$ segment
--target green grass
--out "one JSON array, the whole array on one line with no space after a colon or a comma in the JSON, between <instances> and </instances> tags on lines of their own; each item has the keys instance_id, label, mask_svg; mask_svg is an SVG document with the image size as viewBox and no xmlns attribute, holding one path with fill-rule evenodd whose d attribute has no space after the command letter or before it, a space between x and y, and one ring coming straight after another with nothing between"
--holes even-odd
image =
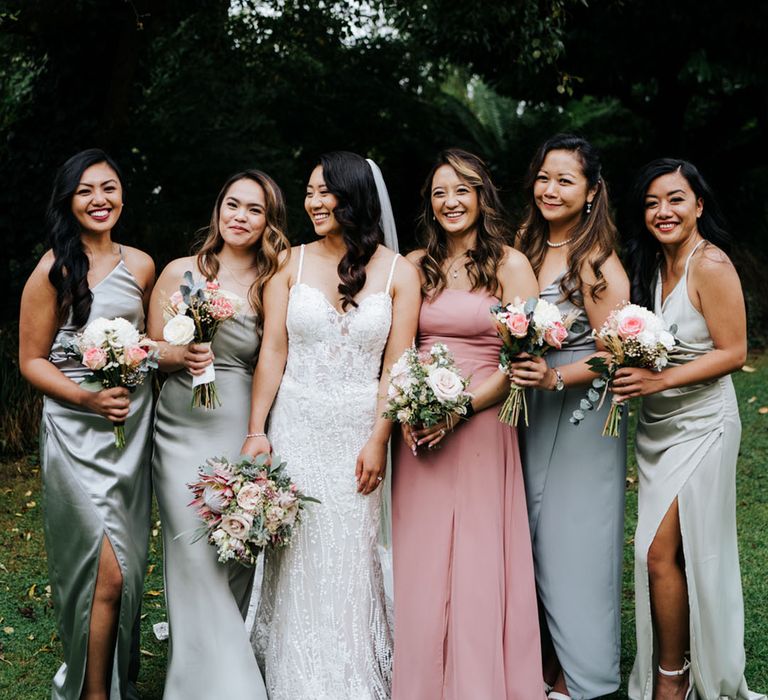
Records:
<instances>
[{"instance_id":1,"label":"green grass","mask_svg":"<svg viewBox=\"0 0 768 700\"><path fill-rule=\"evenodd\" d=\"M0 696L22 700L37 700L48 696L50 681L60 661L60 645L57 639L47 578L41 516L39 465L33 455L0 464L0 669ZM768 461L768 412L761 414L758 409L768 406L768 354L750 358L750 363L757 371L753 373L740 372L735 378L740 403L743 432L738 474L738 514L742 576L746 614L745 642L747 658L746 674L750 687L765 692L768 688L768 560L768 475L765 466ZM145 588L142 633L142 667L138 686L145 700L161 700L167 643L157 641L152 632L152 624L165 618L162 589L161 542L156 516L151 538L149 572ZM622 674L626 685L634 653L634 623L632 571L632 541L637 511L637 488L634 458L629 464L624 556ZM617 697L626 698L624 685Z\"/></svg>"}]
</instances>

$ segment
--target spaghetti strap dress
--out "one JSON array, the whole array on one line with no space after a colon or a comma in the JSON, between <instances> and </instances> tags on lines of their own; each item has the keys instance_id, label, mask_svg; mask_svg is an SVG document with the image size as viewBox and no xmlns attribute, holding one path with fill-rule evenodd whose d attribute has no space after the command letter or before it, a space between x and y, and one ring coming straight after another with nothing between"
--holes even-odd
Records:
<instances>
[{"instance_id":1,"label":"spaghetti strap dress","mask_svg":"<svg viewBox=\"0 0 768 700\"><path fill-rule=\"evenodd\" d=\"M620 685L621 577L622 568L626 456L626 419L618 439L600 435L610 403L588 414L578 427L568 421L585 394L585 386L558 391L528 390L529 426L521 426L522 455L538 594L541 608L543 647L553 646L571 697L575 700L593 699L614 692ZM586 311L561 296L561 275L542 291L540 297L558 306L559 312L578 314L562 348L549 351L544 357L551 368L571 363L596 352Z\"/></svg>"},{"instance_id":2,"label":"spaghetti strap dress","mask_svg":"<svg viewBox=\"0 0 768 700\"><path fill-rule=\"evenodd\" d=\"M393 451L392 513L395 604L395 647L393 700L533 700L544 698L535 585L523 479L516 430L498 421L496 406L480 411L444 439L438 450L420 449L416 457L401 439ZM446 343L463 375L470 378L470 390L497 370L500 346L489 311L499 300L485 292L447 289L421 306L418 336L419 348L426 351L436 342Z\"/></svg>"},{"instance_id":3,"label":"spaghetti strap dress","mask_svg":"<svg viewBox=\"0 0 768 700\"><path fill-rule=\"evenodd\" d=\"M41 459L44 505L44 528L50 580L58 633L62 643L64 660L53 680L51 700L72 700L80 697L84 681L92 603L103 539L106 534L118 562L123 580L116 642L109 697L113 700L126 699L132 638L142 598L150 522L150 488L151 382L147 381L131 393L130 412L125 424L126 445L124 449L114 447L113 425L101 415L45 396L41 426ZM140 329L144 326L143 291L122 259L104 280L92 288L93 299L89 319L123 317ZM80 383L90 374L89 370L66 353L65 342L81 329L72 325L71 317L57 332L48 359L71 380Z\"/></svg>"},{"instance_id":4,"label":"spaghetti strap dress","mask_svg":"<svg viewBox=\"0 0 768 700\"><path fill-rule=\"evenodd\" d=\"M189 504L192 496L186 484L196 479L199 467L210 457L237 459L246 432L250 408L253 368L260 341L257 316L240 313L221 324L212 342L216 386L221 405L212 410L191 407L193 393L192 376L184 369L171 373L164 384L158 399L154 430L153 484L160 511L163 538L165 593L169 622L169 658L163 698L167 700L187 700L193 698L230 698L240 700L266 700L266 692L245 624L255 570L233 561L223 564L218 562L216 549L203 538L196 541L194 532L202 523Z\"/></svg>"},{"instance_id":5,"label":"spaghetti strap dress","mask_svg":"<svg viewBox=\"0 0 768 700\"><path fill-rule=\"evenodd\" d=\"M673 502L677 497L688 593L691 671L695 685L693 700L764 700L767 696L749 691L745 680L744 615L737 542L735 477L741 431L737 400L730 375L712 381L671 389L644 397L639 416L636 443L639 481L638 522L635 537L635 596L637 653L629 684L629 696L634 700L652 699L657 665L651 611L647 558L658 527ZM687 258L682 279L662 303L660 270L656 279L654 311L669 325L677 324L676 338L684 356L672 362L681 363L694 360L713 350L714 344L703 316L691 303L686 285L690 260L702 240Z\"/></svg>"}]
</instances>

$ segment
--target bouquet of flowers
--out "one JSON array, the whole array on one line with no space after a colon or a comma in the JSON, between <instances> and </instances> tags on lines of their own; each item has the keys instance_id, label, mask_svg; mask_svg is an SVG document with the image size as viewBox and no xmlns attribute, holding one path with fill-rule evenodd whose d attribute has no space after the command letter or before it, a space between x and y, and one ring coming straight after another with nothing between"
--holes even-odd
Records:
<instances>
[{"instance_id":1,"label":"bouquet of flowers","mask_svg":"<svg viewBox=\"0 0 768 700\"><path fill-rule=\"evenodd\" d=\"M588 360L591 370L599 375L593 382L585 398L581 400L580 407L573 412L570 421L577 426L584 418L586 411L601 407L617 370L623 367L645 368L660 371L668 364L670 354L675 345L676 326L666 327L662 319L647 308L638 305L626 303L612 312L599 331L593 330L592 335L604 345L609 354L609 358L595 357ZM613 400L602 432L603 436L618 437L621 419L621 405Z\"/></svg>"},{"instance_id":2,"label":"bouquet of flowers","mask_svg":"<svg viewBox=\"0 0 768 700\"><path fill-rule=\"evenodd\" d=\"M210 458L199 470L197 481L187 484L194 497L190 504L204 523L193 541L206 537L208 542L217 548L219 562L226 562L233 559L246 566L254 566L260 549L267 547L281 548L290 545L306 501L320 502L316 499L302 494L285 471L286 463L274 454L270 465L268 455L262 454L253 459L243 456L235 463L223 458Z\"/></svg>"},{"instance_id":3,"label":"bouquet of flowers","mask_svg":"<svg viewBox=\"0 0 768 700\"><path fill-rule=\"evenodd\" d=\"M166 323L163 330L163 338L172 345L186 345L193 342L210 346L220 324L236 315L242 307L242 299L221 289L217 281L208 281L194 282L191 270L184 273L185 283L170 298L165 311ZM193 388L192 407L200 407L212 409L221 404L215 386L215 372L213 364L209 364L202 375L193 376L192 384Z\"/></svg>"},{"instance_id":4,"label":"bouquet of flowers","mask_svg":"<svg viewBox=\"0 0 768 700\"><path fill-rule=\"evenodd\" d=\"M527 353L534 356L542 356L551 348L561 348L575 319L576 314L563 316L555 305L543 299L530 298L525 302L517 296L513 302L505 306L500 304L492 307L491 312L497 332L503 343L500 353L499 368L509 374L516 357L519 353ZM527 402L523 388L513 383L508 396L501 408L499 414L500 422L517 427L521 410L527 427L528 423Z\"/></svg>"},{"instance_id":5,"label":"bouquet of flowers","mask_svg":"<svg viewBox=\"0 0 768 700\"><path fill-rule=\"evenodd\" d=\"M472 396L466 389L470 381L463 377L455 364L453 357L445 344L436 342L427 352L419 352L415 346L409 347L394 364L389 372L390 376L387 407L383 415L390 420L411 425L418 424L429 427L445 418L451 429L456 415L465 415Z\"/></svg>"},{"instance_id":6,"label":"bouquet of flowers","mask_svg":"<svg viewBox=\"0 0 768 700\"><path fill-rule=\"evenodd\" d=\"M157 368L157 348L156 343L139 332L132 323L121 317L110 319L100 317L90 322L83 331L72 338L67 345L70 353L81 361L92 373L80 386L95 392L105 388L126 387L131 390L143 383L150 370ZM114 423L115 446L119 449L125 448L125 439L124 422Z\"/></svg>"}]
</instances>

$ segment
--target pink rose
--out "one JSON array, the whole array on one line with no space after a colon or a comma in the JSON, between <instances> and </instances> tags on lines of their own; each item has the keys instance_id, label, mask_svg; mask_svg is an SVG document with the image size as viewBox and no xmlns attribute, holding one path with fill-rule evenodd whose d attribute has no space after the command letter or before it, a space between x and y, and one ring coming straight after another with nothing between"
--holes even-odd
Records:
<instances>
[{"instance_id":1,"label":"pink rose","mask_svg":"<svg viewBox=\"0 0 768 700\"><path fill-rule=\"evenodd\" d=\"M246 511L251 511L256 509L261 498L263 489L254 483L247 483L242 486L237 495L237 504Z\"/></svg>"},{"instance_id":2,"label":"pink rose","mask_svg":"<svg viewBox=\"0 0 768 700\"><path fill-rule=\"evenodd\" d=\"M525 337L527 333L529 325L529 321L525 313L516 312L507 314L506 324L510 331L510 332L514 337L521 338Z\"/></svg>"},{"instance_id":3,"label":"pink rose","mask_svg":"<svg viewBox=\"0 0 768 700\"><path fill-rule=\"evenodd\" d=\"M252 525L252 517L247 514L235 514L223 516L219 527L232 537L242 540L247 537Z\"/></svg>"},{"instance_id":4,"label":"pink rose","mask_svg":"<svg viewBox=\"0 0 768 700\"><path fill-rule=\"evenodd\" d=\"M235 312L234 306L228 299L220 297L215 299L210 302L209 314L214 320L221 321L225 320L233 316Z\"/></svg>"},{"instance_id":5,"label":"pink rose","mask_svg":"<svg viewBox=\"0 0 768 700\"><path fill-rule=\"evenodd\" d=\"M86 350L83 355L83 364L91 370L100 370L107 364L107 353L102 348L94 347Z\"/></svg>"},{"instance_id":6,"label":"pink rose","mask_svg":"<svg viewBox=\"0 0 768 700\"><path fill-rule=\"evenodd\" d=\"M178 307L179 305L183 303L183 296L181 292L177 290L170 297L170 302L174 307Z\"/></svg>"},{"instance_id":7,"label":"pink rose","mask_svg":"<svg viewBox=\"0 0 768 700\"><path fill-rule=\"evenodd\" d=\"M620 320L617 330L619 335L624 339L635 337L645 329L645 323L642 318L635 316L626 316Z\"/></svg>"},{"instance_id":8,"label":"pink rose","mask_svg":"<svg viewBox=\"0 0 768 700\"><path fill-rule=\"evenodd\" d=\"M137 367L147 358L148 354L141 346L130 346L125 351L126 360L129 367Z\"/></svg>"},{"instance_id":9,"label":"pink rose","mask_svg":"<svg viewBox=\"0 0 768 700\"><path fill-rule=\"evenodd\" d=\"M555 348L560 349L564 340L568 337L568 331L562 323L556 322L550 326L545 333L544 339L547 344Z\"/></svg>"},{"instance_id":10,"label":"pink rose","mask_svg":"<svg viewBox=\"0 0 768 700\"><path fill-rule=\"evenodd\" d=\"M219 283L216 279L211 281L207 281L206 284L206 289L209 290L214 291L219 289L220 287Z\"/></svg>"}]
</instances>

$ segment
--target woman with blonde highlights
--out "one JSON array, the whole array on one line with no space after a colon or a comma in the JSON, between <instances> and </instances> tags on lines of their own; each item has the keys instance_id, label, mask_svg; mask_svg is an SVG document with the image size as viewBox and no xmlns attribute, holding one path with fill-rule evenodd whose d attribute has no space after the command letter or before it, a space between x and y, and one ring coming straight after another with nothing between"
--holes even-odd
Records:
<instances>
[{"instance_id":1,"label":"woman with blonde highlights","mask_svg":"<svg viewBox=\"0 0 768 700\"><path fill-rule=\"evenodd\" d=\"M546 360L523 355L511 374L513 382L537 390L528 392L529 427L523 431L522 454L541 616L545 677L553 700L596 698L616 691L620 681L620 608L626 435L617 439L600 436L608 405L589 414L578 428L568 421L595 375L585 361L597 351L590 329L600 327L611 311L630 295L628 279L614 250L616 234L597 150L583 138L558 134L542 144L528 170L526 188L529 198L525 220L520 229L518 246L528 257L537 276L540 295L577 319L561 349L548 352Z\"/></svg>"},{"instance_id":2,"label":"woman with blonde highlights","mask_svg":"<svg viewBox=\"0 0 768 700\"><path fill-rule=\"evenodd\" d=\"M244 624L251 593L253 571L234 562L218 564L216 551L203 539L190 543L199 521L189 506L190 494L185 484L195 479L198 466L209 456L237 457L247 425L253 369L259 348L263 315L262 289L280 267L279 259L290 247L284 232L285 208L282 193L272 179L260 171L249 170L230 177L218 195L207 234L196 255L171 261L161 274L150 304L149 333L160 341L164 324L163 311L171 294L178 289L187 270L197 279L217 280L221 288L242 299L243 310L220 327L210 347L196 343L175 347L162 342L160 368L170 374L160 393L156 412L153 477L163 527L165 588L170 626L169 664L164 696L165 700L199 697L267 698L263 682ZM191 407L193 375L202 373L211 362L215 366L217 390L222 404L213 410Z\"/></svg>"},{"instance_id":3,"label":"woman with blonde highlights","mask_svg":"<svg viewBox=\"0 0 768 700\"><path fill-rule=\"evenodd\" d=\"M470 385L473 396L469 414L420 429L402 428L403 438L394 453L393 494L393 547L396 609L393 699L398 700L531 700L543 697L535 587L524 490L516 431L498 422L497 405L509 392L509 378L497 368L500 346L490 314L491 305L537 295L535 275L524 256L505 244L510 236L498 194L484 163L478 157L456 148L440 154L422 189L423 207L419 222L425 246L407 256L421 271L423 299L419 320L418 345L424 351L437 342L445 342Z\"/></svg>"}]
</instances>

